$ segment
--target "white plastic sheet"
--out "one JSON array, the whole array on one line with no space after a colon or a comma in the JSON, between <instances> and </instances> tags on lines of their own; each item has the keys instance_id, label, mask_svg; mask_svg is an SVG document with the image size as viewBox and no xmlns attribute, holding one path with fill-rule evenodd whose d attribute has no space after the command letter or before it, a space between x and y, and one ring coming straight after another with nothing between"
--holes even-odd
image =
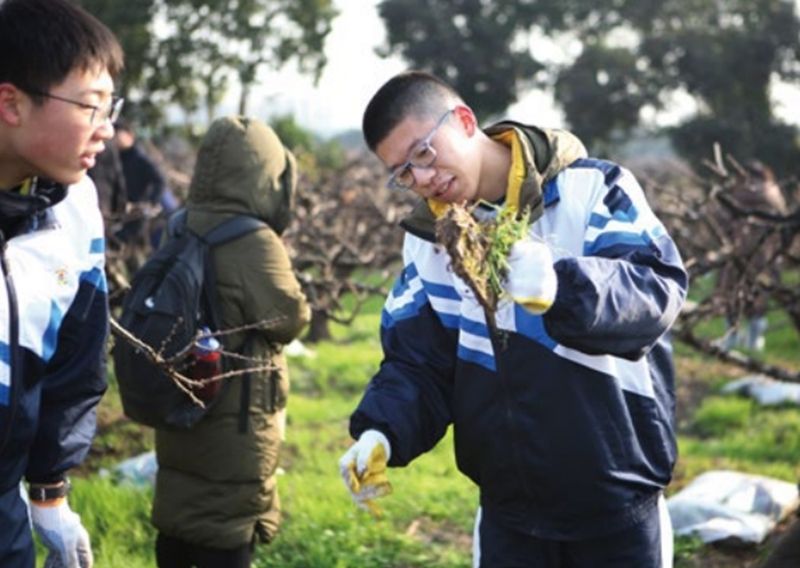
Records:
<instances>
[{"instance_id":1,"label":"white plastic sheet","mask_svg":"<svg viewBox=\"0 0 800 568\"><path fill-rule=\"evenodd\" d=\"M113 467L111 471L104 469L100 471L100 475L109 477L117 483L127 483L139 486L154 485L158 466L154 450L126 459Z\"/></svg>"},{"instance_id":2,"label":"white plastic sheet","mask_svg":"<svg viewBox=\"0 0 800 568\"><path fill-rule=\"evenodd\" d=\"M285 346L283 351L288 357L297 358L308 358L312 359L316 357L316 352L313 350L308 348L298 339L294 339L293 341Z\"/></svg>"},{"instance_id":3,"label":"white plastic sheet","mask_svg":"<svg viewBox=\"0 0 800 568\"><path fill-rule=\"evenodd\" d=\"M796 484L771 478L732 471L709 471L699 476L667 502L675 535L696 535L705 543L728 539L737 539L744 542L759 543L763 541L776 524L798 507L798 488Z\"/></svg>"},{"instance_id":4,"label":"white plastic sheet","mask_svg":"<svg viewBox=\"0 0 800 568\"><path fill-rule=\"evenodd\" d=\"M769 406L783 404L791 404L800 405L800 384L794 383L789 383L772 379L763 375L751 375L726 384L721 391L726 394L735 393L751 397L764 406Z\"/></svg>"}]
</instances>

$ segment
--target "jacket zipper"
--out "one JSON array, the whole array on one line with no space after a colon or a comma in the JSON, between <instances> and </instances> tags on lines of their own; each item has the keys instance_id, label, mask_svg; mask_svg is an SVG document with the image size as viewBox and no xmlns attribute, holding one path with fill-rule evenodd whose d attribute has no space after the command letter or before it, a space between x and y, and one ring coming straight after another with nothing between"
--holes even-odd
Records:
<instances>
[{"instance_id":1,"label":"jacket zipper","mask_svg":"<svg viewBox=\"0 0 800 568\"><path fill-rule=\"evenodd\" d=\"M512 407L512 398L510 392L509 377L502 371L501 360L501 355L506 347L506 338L502 337L503 331L493 329L488 325L490 339L495 355L496 368L503 388L503 397L505 404L505 411L508 428L510 433L512 458L518 479L518 483L520 487L525 494L529 494L528 488L522 468L522 462L520 454L522 450L521 439L518 429L515 425L514 411Z\"/></svg>"},{"instance_id":2,"label":"jacket zipper","mask_svg":"<svg viewBox=\"0 0 800 568\"><path fill-rule=\"evenodd\" d=\"M2 271L5 284L9 308L9 363L10 371L9 402L10 408L6 430L0 442L0 453L4 449L10 437L12 426L16 412L20 393L19 389L23 386L18 378L19 372L18 357L19 329L17 298L12 276L8 266L6 254L7 244L4 233L0 229L0 267Z\"/></svg>"}]
</instances>

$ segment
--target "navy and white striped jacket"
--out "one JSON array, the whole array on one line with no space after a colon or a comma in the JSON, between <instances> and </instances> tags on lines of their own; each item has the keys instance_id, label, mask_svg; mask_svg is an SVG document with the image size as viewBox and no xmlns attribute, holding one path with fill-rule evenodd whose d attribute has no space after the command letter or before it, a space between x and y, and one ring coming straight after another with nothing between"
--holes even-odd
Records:
<instances>
[{"instance_id":1,"label":"navy and white striped jacket","mask_svg":"<svg viewBox=\"0 0 800 568\"><path fill-rule=\"evenodd\" d=\"M85 458L95 431L95 408L106 388L104 357L108 323L107 290L104 269L104 251L103 225L93 183L86 177L83 181L66 189L64 199L30 218L27 229L8 238L3 249L0 279L0 494L16 489L22 477L39 482L57 479Z\"/></svg>"},{"instance_id":2,"label":"navy and white striped jacket","mask_svg":"<svg viewBox=\"0 0 800 568\"><path fill-rule=\"evenodd\" d=\"M635 523L669 482L677 454L674 427L674 381L668 332L685 299L688 283L677 248L648 205L640 186L630 172L610 162L580 158L544 185L544 215L531 226L530 233L546 240L553 251L559 286L554 306L543 316L535 316L508 299L499 306L496 320L502 338L491 337L483 312L467 285L448 269L449 255L431 241L406 233L403 270L384 306L381 330L384 359L351 419L351 434L356 438L369 427L385 432L392 445L390 466L402 466L433 447L453 423L457 466L480 487L483 509L506 525L543 538L568 539L597 537Z\"/></svg>"}]
</instances>

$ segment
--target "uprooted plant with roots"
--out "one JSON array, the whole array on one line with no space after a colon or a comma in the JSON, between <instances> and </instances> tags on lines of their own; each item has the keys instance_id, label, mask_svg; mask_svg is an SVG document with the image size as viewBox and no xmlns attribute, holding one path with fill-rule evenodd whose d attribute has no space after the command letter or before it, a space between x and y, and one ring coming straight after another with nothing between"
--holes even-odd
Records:
<instances>
[{"instance_id":1,"label":"uprooted plant with roots","mask_svg":"<svg viewBox=\"0 0 800 568\"><path fill-rule=\"evenodd\" d=\"M497 215L492 219L480 221L473 214L478 205L451 204L436 223L436 240L444 246L451 259L451 268L455 274L465 281L476 296L477 300L484 309L490 329L495 329L495 314L498 303L504 294L503 283L508 274L509 267L507 258L513 244L527 236L530 223L530 213L527 208L520 215L515 208L490 205L497 209Z\"/></svg>"}]
</instances>

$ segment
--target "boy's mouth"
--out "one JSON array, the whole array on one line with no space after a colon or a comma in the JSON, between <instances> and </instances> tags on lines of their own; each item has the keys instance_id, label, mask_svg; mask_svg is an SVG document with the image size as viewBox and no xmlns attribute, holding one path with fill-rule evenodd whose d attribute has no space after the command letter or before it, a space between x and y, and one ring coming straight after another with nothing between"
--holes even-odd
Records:
<instances>
[{"instance_id":1,"label":"boy's mouth","mask_svg":"<svg viewBox=\"0 0 800 568\"><path fill-rule=\"evenodd\" d=\"M433 198L440 200L448 193L453 184L454 178L451 177L448 181L441 185L433 194Z\"/></svg>"}]
</instances>

